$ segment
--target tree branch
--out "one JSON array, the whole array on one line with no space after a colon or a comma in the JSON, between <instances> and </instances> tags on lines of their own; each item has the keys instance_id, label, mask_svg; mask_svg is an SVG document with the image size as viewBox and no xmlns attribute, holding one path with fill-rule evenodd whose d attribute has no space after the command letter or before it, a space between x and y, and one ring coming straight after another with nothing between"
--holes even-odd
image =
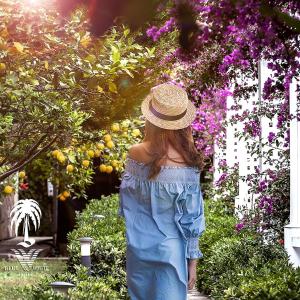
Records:
<instances>
[{"instance_id":1,"label":"tree branch","mask_svg":"<svg viewBox=\"0 0 300 300\"><path fill-rule=\"evenodd\" d=\"M33 153L44 140L47 136L48 135L45 135L41 136L35 144L31 147L27 153L28 154L13 166L14 169L18 167L20 165L30 157Z\"/></svg>"},{"instance_id":2,"label":"tree branch","mask_svg":"<svg viewBox=\"0 0 300 300\"><path fill-rule=\"evenodd\" d=\"M2 181L14 173L18 171L24 167L25 165L29 163L34 159L40 154L49 148L56 140L58 136L55 136L48 144L43 147L29 158L21 164L17 163L18 166L16 167L12 167L11 169L0 175L0 182Z\"/></svg>"}]
</instances>

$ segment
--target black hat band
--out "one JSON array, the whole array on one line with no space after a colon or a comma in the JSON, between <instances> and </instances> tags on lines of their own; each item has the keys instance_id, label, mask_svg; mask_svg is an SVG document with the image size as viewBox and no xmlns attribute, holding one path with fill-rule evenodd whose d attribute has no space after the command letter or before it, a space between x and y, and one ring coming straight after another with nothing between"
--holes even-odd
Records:
<instances>
[{"instance_id":1,"label":"black hat band","mask_svg":"<svg viewBox=\"0 0 300 300\"><path fill-rule=\"evenodd\" d=\"M157 117L163 120L172 121L178 120L185 116L187 109L182 113L181 114L172 116L163 114L159 112L153 107L152 102L152 98L149 103L149 110Z\"/></svg>"}]
</instances>

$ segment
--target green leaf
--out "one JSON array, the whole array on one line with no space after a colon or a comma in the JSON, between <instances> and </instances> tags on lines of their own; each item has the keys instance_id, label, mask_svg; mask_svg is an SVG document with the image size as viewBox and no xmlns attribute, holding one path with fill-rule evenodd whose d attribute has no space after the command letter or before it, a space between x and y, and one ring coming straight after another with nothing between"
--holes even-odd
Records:
<instances>
[{"instance_id":1,"label":"green leaf","mask_svg":"<svg viewBox=\"0 0 300 300\"><path fill-rule=\"evenodd\" d=\"M111 61L114 63L116 63L120 61L121 56L119 51L115 46L111 46L112 50Z\"/></svg>"},{"instance_id":2,"label":"green leaf","mask_svg":"<svg viewBox=\"0 0 300 300\"><path fill-rule=\"evenodd\" d=\"M127 37L130 32L130 31L129 27L128 29L125 29L124 32L124 36Z\"/></svg>"},{"instance_id":3,"label":"green leaf","mask_svg":"<svg viewBox=\"0 0 300 300\"><path fill-rule=\"evenodd\" d=\"M146 47L147 50L149 55L151 56L155 54L154 53L156 49L157 48L153 47L150 49Z\"/></svg>"},{"instance_id":4,"label":"green leaf","mask_svg":"<svg viewBox=\"0 0 300 300\"><path fill-rule=\"evenodd\" d=\"M39 81L36 79L31 79L31 84L35 86L38 86L39 85Z\"/></svg>"},{"instance_id":5,"label":"green leaf","mask_svg":"<svg viewBox=\"0 0 300 300\"><path fill-rule=\"evenodd\" d=\"M130 77L134 78L134 76L128 69L124 69L124 70Z\"/></svg>"},{"instance_id":6,"label":"green leaf","mask_svg":"<svg viewBox=\"0 0 300 300\"><path fill-rule=\"evenodd\" d=\"M96 56L94 54L90 54L84 59L90 62L91 63L95 63L96 59Z\"/></svg>"}]
</instances>

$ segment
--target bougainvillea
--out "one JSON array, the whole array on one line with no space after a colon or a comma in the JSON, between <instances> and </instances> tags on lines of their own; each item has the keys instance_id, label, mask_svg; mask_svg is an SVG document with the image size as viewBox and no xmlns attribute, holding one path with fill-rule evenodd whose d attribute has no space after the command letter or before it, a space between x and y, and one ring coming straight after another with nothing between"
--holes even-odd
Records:
<instances>
[{"instance_id":1,"label":"bougainvillea","mask_svg":"<svg viewBox=\"0 0 300 300\"><path fill-rule=\"evenodd\" d=\"M289 89L292 78L300 78L300 57L299 36L296 25L300 6L300 2L295 0L287 1L262 1L258 0L242 1L223 0L219 1L207 0L193 0L189 1L170 1L173 5L172 9L167 10L170 16L169 22L164 18L160 29L156 24L147 31L147 35L155 41L167 42L173 34L182 35L182 15L178 18L178 11L182 11L182 6L191 11L194 18L187 19L185 25L189 30L188 47L173 49L169 46L169 51L162 60L175 66L179 66L179 71L168 73L170 79L183 82L191 98L198 107L197 119L193 125L198 148L208 155L213 153L213 142L222 147L226 139L225 126L229 124L224 119L226 112L231 111L232 116L228 122L232 124L238 123L242 124L242 130L236 136L248 141L250 155L258 154L263 159L263 163L273 166L273 171L269 168L263 171L257 166L252 177L248 179L252 186L250 192L258 194L257 206L259 218L255 217L240 222L237 226L237 231L247 227L247 223L254 222L265 229L270 227L282 237L282 227L288 220L286 195L277 196L269 190L271 185L281 185L281 190L286 192L288 172L278 172L288 169L289 151L289 124L291 119L297 117L300 121L300 113L296 116L289 113ZM262 84L262 99L243 110L242 103L258 90L259 64L262 60L266 63L269 74ZM229 184L237 170L233 168L230 173L227 168L216 182L217 190ZM270 130L266 137L262 138L261 117L274 121L277 130ZM235 104L229 107L226 102L228 96L232 96ZM278 156L273 156L273 151L278 151ZM282 208L282 215L276 207ZM172 26L165 25L172 21ZM296 22L290 22L293 17ZM279 174L274 178L274 172ZM258 148L258 142L262 147Z\"/></svg>"}]
</instances>

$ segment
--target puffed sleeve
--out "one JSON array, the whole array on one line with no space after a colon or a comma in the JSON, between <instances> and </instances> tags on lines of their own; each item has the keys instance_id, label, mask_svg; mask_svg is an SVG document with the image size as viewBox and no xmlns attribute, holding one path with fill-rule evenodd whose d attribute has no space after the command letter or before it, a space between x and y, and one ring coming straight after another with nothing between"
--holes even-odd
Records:
<instances>
[{"instance_id":1,"label":"puffed sleeve","mask_svg":"<svg viewBox=\"0 0 300 300\"><path fill-rule=\"evenodd\" d=\"M205 229L204 203L201 188L199 184L187 184L184 186L184 190L180 197L177 198L176 207L175 220L179 229L182 233L184 237L187 241L187 258L194 259L204 257L199 247L199 239Z\"/></svg>"}]
</instances>

